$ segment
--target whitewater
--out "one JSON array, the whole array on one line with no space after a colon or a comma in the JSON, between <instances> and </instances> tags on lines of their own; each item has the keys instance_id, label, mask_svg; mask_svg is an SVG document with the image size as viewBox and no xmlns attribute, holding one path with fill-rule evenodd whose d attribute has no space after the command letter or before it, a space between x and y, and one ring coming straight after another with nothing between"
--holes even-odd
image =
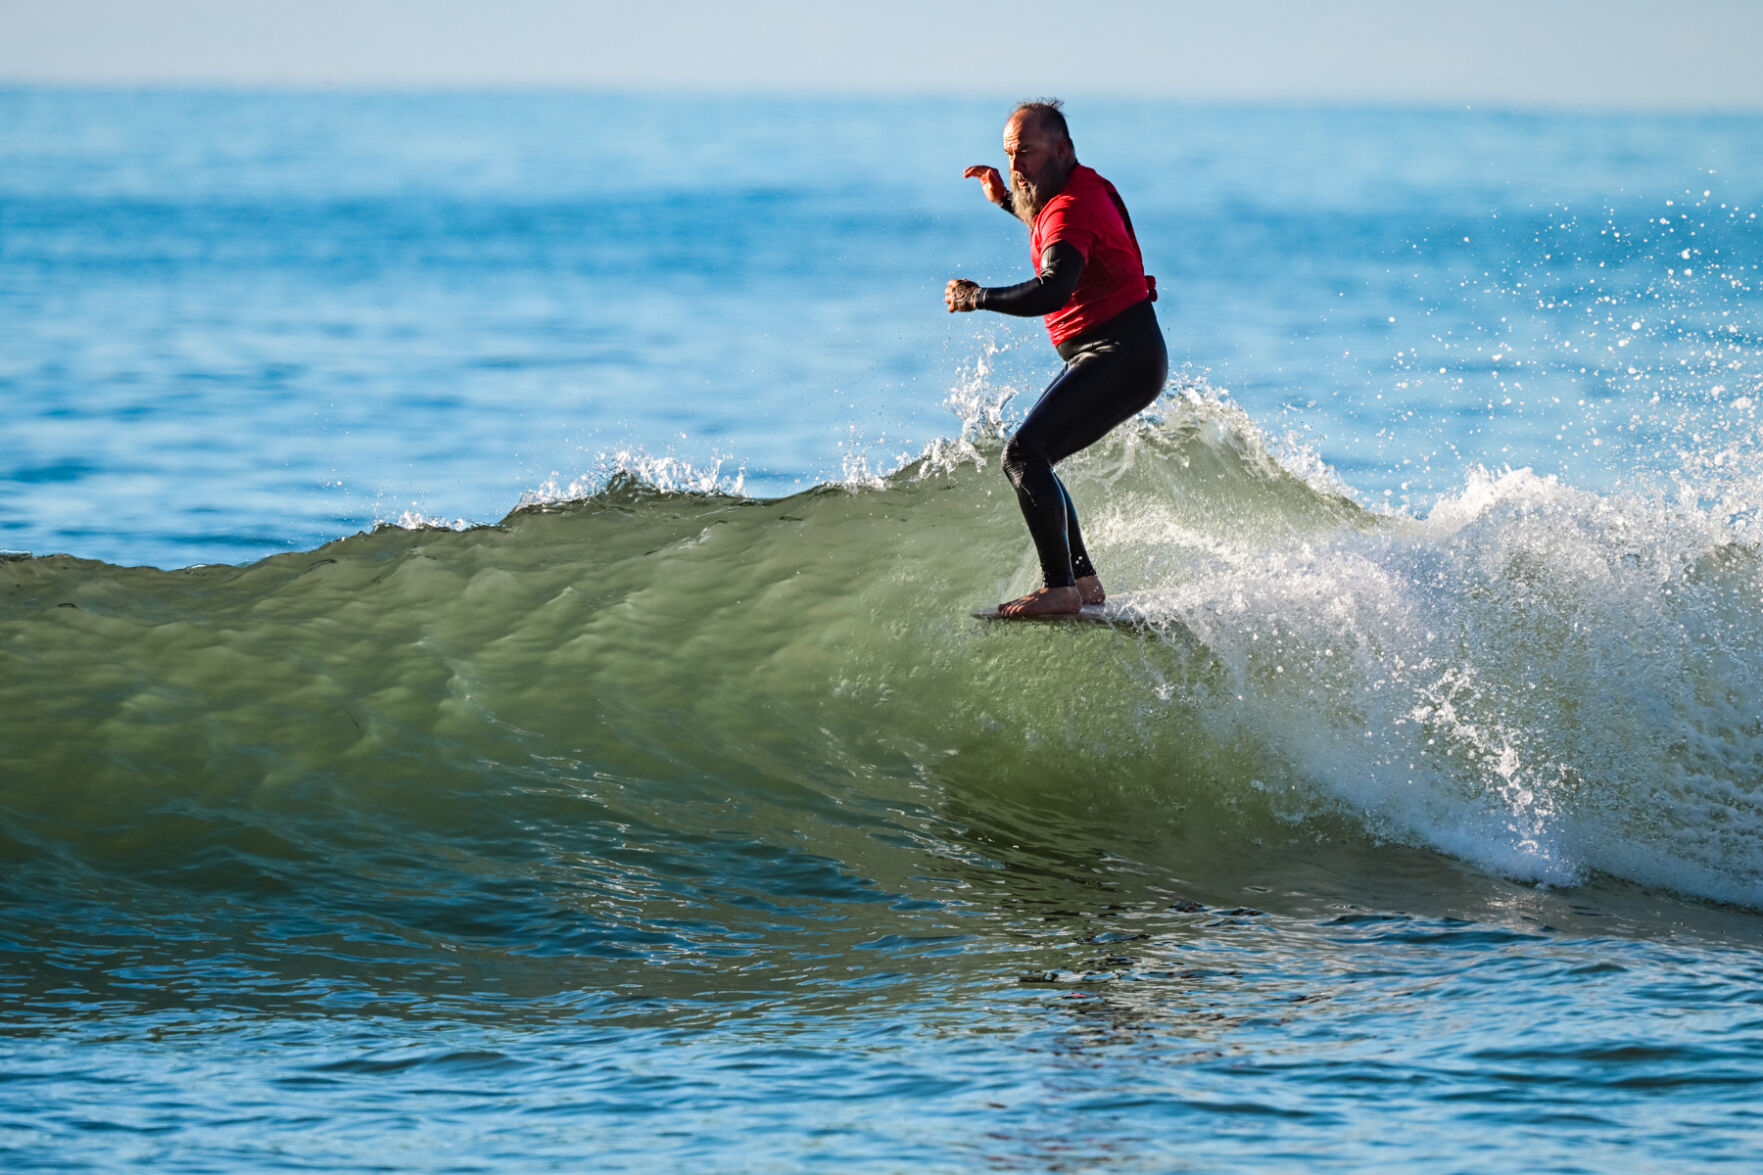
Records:
<instances>
[{"instance_id":1,"label":"whitewater","mask_svg":"<svg viewBox=\"0 0 1763 1175\"><path fill-rule=\"evenodd\" d=\"M1025 264L1019 230L957 181L990 148L1003 105L729 98L711 118L683 100L576 95L384 96L0 92L0 297L7 438L0 455L0 1158L9 1169L832 1170L1704 1170L1756 1161L1763 883L1763 475L1755 119L1099 105L1074 124L1081 154L1121 186L1145 242L1178 372L1152 409L1062 466L1108 589L1147 617L1137 628L976 623L968 612L1031 587L1036 568L999 455L1055 360L1035 330L942 315L936 292L956 272L1002 282ZM863 218L810 178L910 130L898 205ZM728 190L706 199L695 167L710 165Z\"/></svg>"}]
</instances>

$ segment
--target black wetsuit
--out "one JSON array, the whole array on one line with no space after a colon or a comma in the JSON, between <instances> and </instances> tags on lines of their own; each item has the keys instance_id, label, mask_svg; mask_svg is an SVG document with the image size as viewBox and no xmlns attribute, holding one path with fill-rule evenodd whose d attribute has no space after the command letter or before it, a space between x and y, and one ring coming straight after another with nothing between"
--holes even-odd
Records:
<instances>
[{"instance_id":1,"label":"black wetsuit","mask_svg":"<svg viewBox=\"0 0 1763 1175\"><path fill-rule=\"evenodd\" d=\"M1052 469L1057 462L1089 446L1152 403L1164 387L1168 366L1166 346L1149 298L1056 347L1065 364L1006 445L1003 462L1039 555L1044 582L1049 587L1072 586L1077 578L1096 574L1082 540L1077 515L1068 492ZM1034 279L1011 287L981 288L974 307L1019 316L1041 316L1058 310L1069 300L1084 266L1083 256L1073 246L1057 241L1043 252L1040 271Z\"/></svg>"}]
</instances>

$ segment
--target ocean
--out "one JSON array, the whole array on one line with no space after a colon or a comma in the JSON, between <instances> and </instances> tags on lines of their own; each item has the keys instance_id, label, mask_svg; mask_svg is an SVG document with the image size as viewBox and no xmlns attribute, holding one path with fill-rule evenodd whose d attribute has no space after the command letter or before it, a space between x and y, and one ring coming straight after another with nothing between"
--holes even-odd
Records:
<instances>
[{"instance_id":1,"label":"ocean","mask_svg":"<svg viewBox=\"0 0 1763 1175\"><path fill-rule=\"evenodd\" d=\"M1058 365L1038 322L944 312L948 277L1005 285L1028 276L1026 234L960 173L998 156L1009 100L649 95L0 89L0 1163L6 1170L943 1172L1707 1171L1763 1161L1763 462L1756 411L1763 396L1763 116L1219 105L1074 98L1067 109L1080 157L1119 186L1155 275L1173 372L1158 404L1062 468L1105 583L1148 616L1142 627L981 624L968 612L1033 587L1036 564L999 463L1004 440Z\"/></svg>"}]
</instances>

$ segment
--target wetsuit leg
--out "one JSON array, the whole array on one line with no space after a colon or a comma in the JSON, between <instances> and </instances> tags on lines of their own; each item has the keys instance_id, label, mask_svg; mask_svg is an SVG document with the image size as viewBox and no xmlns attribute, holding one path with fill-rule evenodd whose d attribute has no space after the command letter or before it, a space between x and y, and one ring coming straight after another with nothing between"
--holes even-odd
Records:
<instances>
[{"instance_id":1,"label":"wetsuit leg","mask_svg":"<svg viewBox=\"0 0 1763 1175\"><path fill-rule=\"evenodd\" d=\"M1058 485L1065 500L1067 541L1070 553L1070 563L1074 577L1078 579L1097 574L1084 545L1074 504L1067 489L1061 480Z\"/></svg>"},{"instance_id":2,"label":"wetsuit leg","mask_svg":"<svg viewBox=\"0 0 1763 1175\"><path fill-rule=\"evenodd\" d=\"M1004 469L1014 487L1040 561L1046 586L1070 586L1079 575L1095 574L1085 551L1070 495L1052 470L1055 463L1089 446L1155 400L1167 378L1167 354L1150 303L1141 303L1084 337L1059 348L1068 363L1053 380L1005 448Z\"/></svg>"}]
</instances>

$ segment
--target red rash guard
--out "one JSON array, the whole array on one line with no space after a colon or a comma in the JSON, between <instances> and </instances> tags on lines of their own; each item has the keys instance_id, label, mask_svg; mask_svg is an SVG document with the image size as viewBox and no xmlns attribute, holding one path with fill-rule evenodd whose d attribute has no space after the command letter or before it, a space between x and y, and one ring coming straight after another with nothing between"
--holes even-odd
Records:
<instances>
[{"instance_id":1,"label":"red rash guard","mask_svg":"<svg viewBox=\"0 0 1763 1175\"><path fill-rule=\"evenodd\" d=\"M1040 266L1046 247L1062 242L1076 249L1085 262L1074 292L1061 308L1043 317L1054 345L1083 334L1140 302L1154 297L1154 284L1145 276L1140 250L1123 214L1124 206L1111 184L1085 165L1075 165L1062 190L1038 213L1030 232L1032 264Z\"/></svg>"}]
</instances>

